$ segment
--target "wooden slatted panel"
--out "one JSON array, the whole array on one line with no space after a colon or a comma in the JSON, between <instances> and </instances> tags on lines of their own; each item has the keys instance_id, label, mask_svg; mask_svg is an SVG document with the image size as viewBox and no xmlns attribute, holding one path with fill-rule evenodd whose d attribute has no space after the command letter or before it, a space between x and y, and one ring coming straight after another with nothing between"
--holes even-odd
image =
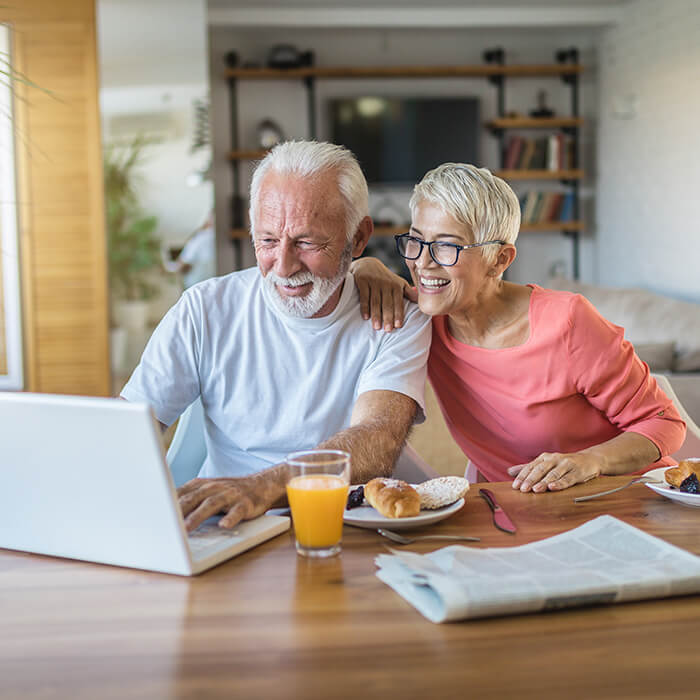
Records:
<instances>
[{"instance_id":1,"label":"wooden slatted panel","mask_svg":"<svg viewBox=\"0 0 700 700\"><path fill-rule=\"evenodd\" d=\"M40 0L23 0L19 9L0 9L0 18L13 12L16 67L39 85L51 91L51 95L21 88L17 91L27 100L17 103L18 160L24 332L25 340L26 389L34 391L99 395L110 394L108 335L108 300L102 168L98 104L94 3L90 0L63 0L59 4Z\"/></svg>"}]
</instances>

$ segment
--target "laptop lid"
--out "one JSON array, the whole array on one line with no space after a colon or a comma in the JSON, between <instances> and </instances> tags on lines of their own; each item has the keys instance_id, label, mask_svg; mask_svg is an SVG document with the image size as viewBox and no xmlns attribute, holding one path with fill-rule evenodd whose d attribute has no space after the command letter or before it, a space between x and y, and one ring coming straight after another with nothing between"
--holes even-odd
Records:
<instances>
[{"instance_id":1,"label":"laptop lid","mask_svg":"<svg viewBox=\"0 0 700 700\"><path fill-rule=\"evenodd\" d=\"M241 547L240 536L232 552L211 552L206 561L193 564L173 482L165 459L159 427L148 405L115 399L21 393L0 393L0 547L81 560L187 575L201 571L289 528L289 518L271 519L266 527L254 526L256 539Z\"/></svg>"}]
</instances>

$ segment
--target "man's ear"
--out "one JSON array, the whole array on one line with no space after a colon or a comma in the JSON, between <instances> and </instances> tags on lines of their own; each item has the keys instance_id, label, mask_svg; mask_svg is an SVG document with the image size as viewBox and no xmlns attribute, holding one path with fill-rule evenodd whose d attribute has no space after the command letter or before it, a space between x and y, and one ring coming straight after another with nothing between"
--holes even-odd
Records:
<instances>
[{"instance_id":1,"label":"man's ear","mask_svg":"<svg viewBox=\"0 0 700 700\"><path fill-rule=\"evenodd\" d=\"M364 250L373 232L373 221L369 216L365 216L360 222L354 235L353 240L352 257L356 258L360 256Z\"/></svg>"},{"instance_id":2,"label":"man's ear","mask_svg":"<svg viewBox=\"0 0 700 700\"><path fill-rule=\"evenodd\" d=\"M488 274L491 276L500 277L514 261L517 255L517 250L515 246L511 244L505 244L500 247L495 261Z\"/></svg>"}]
</instances>

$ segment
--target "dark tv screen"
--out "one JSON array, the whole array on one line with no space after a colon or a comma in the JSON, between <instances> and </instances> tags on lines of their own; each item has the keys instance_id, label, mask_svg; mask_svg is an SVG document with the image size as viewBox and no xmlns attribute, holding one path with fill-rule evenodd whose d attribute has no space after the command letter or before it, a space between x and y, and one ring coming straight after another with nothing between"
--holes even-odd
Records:
<instances>
[{"instance_id":1,"label":"dark tv screen","mask_svg":"<svg viewBox=\"0 0 700 700\"><path fill-rule=\"evenodd\" d=\"M329 100L331 140L350 149L358 158L368 182L374 184L415 184L429 170L444 162L459 162L478 163L479 127L479 103L476 97L448 97L414 98L366 96Z\"/></svg>"}]
</instances>

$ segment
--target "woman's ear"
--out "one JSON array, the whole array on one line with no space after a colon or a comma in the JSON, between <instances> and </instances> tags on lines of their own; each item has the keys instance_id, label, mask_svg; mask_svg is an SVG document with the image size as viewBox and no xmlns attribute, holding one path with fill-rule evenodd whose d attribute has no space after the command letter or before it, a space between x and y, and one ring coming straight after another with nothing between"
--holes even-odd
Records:
<instances>
[{"instance_id":1,"label":"woman's ear","mask_svg":"<svg viewBox=\"0 0 700 700\"><path fill-rule=\"evenodd\" d=\"M508 269L515 259L517 255L517 250L515 246L511 244L503 244L500 248L497 254L496 259L489 272L489 276L500 277Z\"/></svg>"},{"instance_id":2,"label":"woman's ear","mask_svg":"<svg viewBox=\"0 0 700 700\"><path fill-rule=\"evenodd\" d=\"M360 256L364 250L373 232L373 221L369 216L365 216L361 221L354 235L353 240L352 257L356 258Z\"/></svg>"}]
</instances>

